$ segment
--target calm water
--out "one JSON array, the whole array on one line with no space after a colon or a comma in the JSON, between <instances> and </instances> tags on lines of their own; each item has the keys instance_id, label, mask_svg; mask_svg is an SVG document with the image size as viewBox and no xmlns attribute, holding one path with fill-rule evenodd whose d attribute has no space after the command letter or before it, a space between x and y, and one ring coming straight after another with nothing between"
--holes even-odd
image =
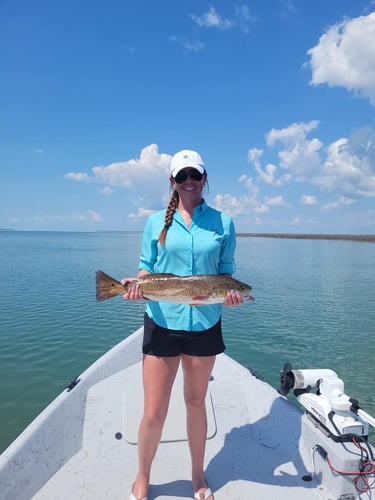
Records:
<instances>
[{"instance_id":1,"label":"calm water","mask_svg":"<svg viewBox=\"0 0 375 500\"><path fill-rule=\"evenodd\" d=\"M116 277L131 276L136 273L141 234L111 233L74 233L0 232L0 452L4 449L18 434L72 379L106 351L141 325L144 307L143 303L126 303L120 297L97 305L95 299L94 271L99 268ZM236 277L251 284L256 300L239 308L225 309L223 319L227 353L243 364L255 370L274 387L278 387L279 371L287 360L296 368L332 368L344 379L346 393L358 399L366 411L375 416L375 318L374 295L375 273L375 244L359 242L257 238L239 238L236 257L237 265Z\"/></svg>"}]
</instances>

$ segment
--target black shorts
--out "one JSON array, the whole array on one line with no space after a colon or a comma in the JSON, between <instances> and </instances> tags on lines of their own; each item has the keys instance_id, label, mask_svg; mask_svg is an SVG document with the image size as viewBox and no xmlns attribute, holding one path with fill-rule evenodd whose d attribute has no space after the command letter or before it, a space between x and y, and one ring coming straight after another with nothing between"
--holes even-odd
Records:
<instances>
[{"instance_id":1,"label":"black shorts","mask_svg":"<svg viewBox=\"0 0 375 500\"><path fill-rule=\"evenodd\" d=\"M222 353L225 349L225 347L222 336L221 319L212 327L206 330L200 331L171 330L158 325L145 314L144 319L143 353L160 357L180 356L182 353L193 356L210 356Z\"/></svg>"}]
</instances>

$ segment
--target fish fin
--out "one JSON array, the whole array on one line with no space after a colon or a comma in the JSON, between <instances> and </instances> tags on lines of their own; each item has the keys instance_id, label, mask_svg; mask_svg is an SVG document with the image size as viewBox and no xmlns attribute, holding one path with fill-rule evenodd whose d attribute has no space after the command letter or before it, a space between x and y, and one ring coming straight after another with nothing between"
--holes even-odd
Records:
<instances>
[{"instance_id":1,"label":"fish fin","mask_svg":"<svg viewBox=\"0 0 375 500\"><path fill-rule=\"evenodd\" d=\"M96 273L96 298L97 302L106 300L121 293L125 293L126 287L122 283L116 280L102 271L98 270Z\"/></svg>"},{"instance_id":2,"label":"fish fin","mask_svg":"<svg viewBox=\"0 0 375 500\"><path fill-rule=\"evenodd\" d=\"M138 277L138 281L147 280L151 278L152 279L159 279L157 278L163 279L174 278L179 277L181 277L177 275L172 273L150 273L144 275L139 278Z\"/></svg>"},{"instance_id":3,"label":"fish fin","mask_svg":"<svg viewBox=\"0 0 375 500\"><path fill-rule=\"evenodd\" d=\"M192 295L191 300L195 302L193 302L188 305L191 306L201 306L208 305L208 302L207 302L210 298L212 296L208 295Z\"/></svg>"},{"instance_id":4,"label":"fish fin","mask_svg":"<svg viewBox=\"0 0 375 500\"><path fill-rule=\"evenodd\" d=\"M209 295L192 295L192 300L195 301L202 301L202 303L203 303L211 298L211 296Z\"/></svg>"}]
</instances>

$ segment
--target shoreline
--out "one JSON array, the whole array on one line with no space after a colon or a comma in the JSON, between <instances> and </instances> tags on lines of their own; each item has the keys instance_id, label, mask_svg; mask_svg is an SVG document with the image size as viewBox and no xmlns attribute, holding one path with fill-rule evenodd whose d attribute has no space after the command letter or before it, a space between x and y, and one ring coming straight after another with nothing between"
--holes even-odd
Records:
<instances>
[{"instance_id":1,"label":"shoreline","mask_svg":"<svg viewBox=\"0 0 375 500\"><path fill-rule=\"evenodd\" d=\"M250 233L238 232L236 237L252 237L265 238L300 239L329 240L351 241L366 242L370 242L375 243L375 235L371 235L329 234L309 234L269 233Z\"/></svg>"},{"instance_id":2,"label":"shoreline","mask_svg":"<svg viewBox=\"0 0 375 500\"><path fill-rule=\"evenodd\" d=\"M274 238L279 239L299 239L322 240L353 241L375 243L375 234L346 234L302 233L267 233L243 232L236 232L236 237ZM11 232L15 232L48 233L78 233L107 234L142 234L142 230L132 230L128 231L124 230L111 230L89 231L73 231L69 230L65 231L47 230L17 230L9 228L0 228L0 233Z\"/></svg>"}]
</instances>

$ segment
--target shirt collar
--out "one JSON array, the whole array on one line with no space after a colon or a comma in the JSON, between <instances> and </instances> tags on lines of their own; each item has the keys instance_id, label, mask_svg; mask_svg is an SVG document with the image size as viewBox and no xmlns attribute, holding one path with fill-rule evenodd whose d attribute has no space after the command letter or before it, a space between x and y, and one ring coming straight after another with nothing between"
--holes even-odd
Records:
<instances>
[{"instance_id":1,"label":"shirt collar","mask_svg":"<svg viewBox=\"0 0 375 500\"><path fill-rule=\"evenodd\" d=\"M207 208L207 204L205 200L203 199L201 204L196 207L195 207L193 216L202 214Z\"/></svg>"}]
</instances>

